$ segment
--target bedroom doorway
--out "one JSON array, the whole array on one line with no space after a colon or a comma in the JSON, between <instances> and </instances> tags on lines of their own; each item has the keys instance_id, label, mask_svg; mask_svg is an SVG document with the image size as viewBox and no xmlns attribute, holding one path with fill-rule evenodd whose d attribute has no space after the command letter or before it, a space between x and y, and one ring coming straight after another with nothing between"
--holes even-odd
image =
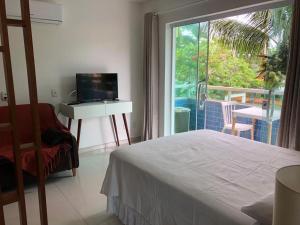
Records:
<instances>
[{"instance_id":1,"label":"bedroom doorway","mask_svg":"<svg viewBox=\"0 0 300 225\"><path fill-rule=\"evenodd\" d=\"M284 91L287 63L292 9L292 5L283 7L271 9L214 20L206 22L178 24L173 26L172 71L172 134L195 130L206 129L229 133L253 140L276 145L279 126L282 102Z\"/></svg>"}]
</instances>

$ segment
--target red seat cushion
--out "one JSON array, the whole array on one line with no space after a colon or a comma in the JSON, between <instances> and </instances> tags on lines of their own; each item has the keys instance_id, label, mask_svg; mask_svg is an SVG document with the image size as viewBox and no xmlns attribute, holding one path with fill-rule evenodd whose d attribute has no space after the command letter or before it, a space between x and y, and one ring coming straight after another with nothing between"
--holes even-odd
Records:
<instances>
[{"instance_id":1,"label":"red seat cushion","mask_svg":"<svg viewBox=\"0 0 300 225\"><path fill-rule=\"evenodd\" d=\"M30 105L18 105L16 108L16 112L18 132L20 140L20 143L29 143L33 141L33 136L32 121L31 110ZM39 104L39 111L40 121L41 133L49 128L55 128L67 132L67 128L62 125L58 120L54 111L54 107L49 104ZM0 107L0 123L9 123L9 112L8 107ZM0 147L3 146L12 144L11 134L8 132L6 133L1 133L0 143Z\"/></svg>"},{"instance_id":2,"label":"red seat cushion","mask_svg":"<svg viewBox=\"0 0 300 225\"><path fill-rule=\"evenodd\" d=\"M31 110L30 105L18 105L16 109L17 125L17 129L19 137L20 144L30 143L33 142L33 134L32 121ZM41 133L50 128L54 128L63 132L68 132L66 127L61 124L57 118L53 107L48 104L39 104L39 113L40 121ZM44 164L45 174L49 174L54 168L56 163L59 159L60 153L70 150L71 146L67 144L63 144L51 148L44 145L42 147L42 155ZM4 157L14 163L12 148L12 137L10 132L2 132L0 139L0 156ZM22 169L28 172L33 175L36 175L36 163L35 159L34 150L27 152L22 155ZM0 123L9 123L9 112L8 107L0 107Z\"/></svg>"}]
</instances>

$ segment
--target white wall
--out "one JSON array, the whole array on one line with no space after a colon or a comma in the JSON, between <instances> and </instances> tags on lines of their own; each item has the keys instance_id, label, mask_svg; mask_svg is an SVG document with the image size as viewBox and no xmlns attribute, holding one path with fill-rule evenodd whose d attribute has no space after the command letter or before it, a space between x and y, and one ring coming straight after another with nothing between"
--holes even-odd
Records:
<instances>
[{"instance_id":1,"label":"white wall","mask_svg":"<svg viewBox=\"0 0 300 225\"><path fill-rule=\"evenodd\" d=\"M157 12L159 15L159 33L160 51L159 55L160 61L160 96L162 96L159 106L159 117L160 123L159 132L160 136L171 135L171 126L172 92L172 57L171 53L172 47L172 33L171 24L176 22L185 23L192 20L197 21L207 21L228 16L236 15L256 10L260 10L271 7L280 6L290 3L293 0L201 0L197 1L193 0L153 0L144 4L143 12Z\"/></svg>"},{"instance_id":2,"label":"white wall","mask_svg":"<svg viewBox=\"0 0 300 225\"><path fill-rule=\"evenodd\" d=\"M33 36L36 64L39 102L48 102L56 105L67 98L68 93L75 89L75 73L80 72L119 72L119 99L133 100L133 112L130 117L131 137L140 137L142 119L141 114L142 107L141 96L142 76L141 72L142 8L141 4L124 0L57 0L56 2L64 5L64 22L60 25L33 24ZM17 99L19 104L28 102L28 96L23 42L21 30L17 28L10 28L10 34L12 57ZM95 146L115 141L113 135L109 118L93 119L83 121L81 141L81 147ZM121 139L126 139L121 118L118 118ZM4 90L3 71L0 67L0 90ZM51 97L51 89L55 89L58 94L57 98ZM73 123L72 132L76 132L76 123Z\"/></svg>"}]
</instances>

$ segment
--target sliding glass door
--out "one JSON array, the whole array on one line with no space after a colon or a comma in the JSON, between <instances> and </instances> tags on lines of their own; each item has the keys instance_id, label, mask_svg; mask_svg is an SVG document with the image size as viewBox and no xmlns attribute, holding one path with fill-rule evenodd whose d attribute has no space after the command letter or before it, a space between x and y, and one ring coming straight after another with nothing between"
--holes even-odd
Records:
<instances>
[{"instance_id":1,"label":"sliding glass door","mask_svg":"<svg viewBox=\"0 0 300 225\"><path fill-rule=\"evenodd\" d=\"M205 125L205 104L207 88L207 72L209 37L209 22L199 23L176 27L173 28L173 44L174 48L173 53L173 113L174 117L173 124L173 133L177 133L186 132L191 130L204 129Z\"/></svg>"},{"instance_id":2,"label":"sliding glass door","mask_svg":"<svg viewBox=\"0 0 300 225\"><path fill-rule=\"evenodd\" d=\"M280 8L272 9L206 22L197 23L173 27L173 47L172 51L173 59L172 116L172 134L202 129L208 129L232 134L253 140L276 145L280 119L282 102L289 49L290 26L292 7L287 6Z\"/></svg>"}]
</instances>

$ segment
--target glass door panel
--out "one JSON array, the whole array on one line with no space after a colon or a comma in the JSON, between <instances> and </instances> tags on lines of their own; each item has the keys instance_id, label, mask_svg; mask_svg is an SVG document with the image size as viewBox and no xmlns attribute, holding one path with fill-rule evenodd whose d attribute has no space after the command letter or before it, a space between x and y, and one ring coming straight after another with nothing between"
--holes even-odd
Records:
<instances>
[{"instance_id":1,"label":"glass door panel","mask_svg":"<svg viewBox=\"0 0 300 225\"><path fill-rule=\"evenodd\" d=\"M206 23L200 23L199 26L199 40L198 65L198 69L197 102L197 122L196 126L198 130L201 129L206 129L206 109L207 91L208 71L208 67L209 45L209 22L204 22Z\"/></svg>"},{"instance_id":2,"label":"glass door panel","mask_svg":"<svg viewBox=\"0 0 300 225\"><path fill-rule=\"evenodd\" d=\"M173 133L179 133L204 128L204 120L205 116L204 107L204 103L206 95L206 85L208 41L208 27L207 23L197 23L173 28L174 41L173 46L174 46L173 53L173 67L174 69L173 74L174 78L173 105L174 120Z\"/></svg>"},{"instance_id":3,"label":"glass door panel","mask_svg":"<svg viewBox=\"0 0 300 225\"><path fill-rule=\"evenodd\" d=\"M210 32L214 34L210 39L209 47L208 86L208 99L206 102L206 129L210 129L240 136L241 137L270 144L276 144L279 126L282 101L284 90L284 85L285 71L288 55L288 43L289 29L289 20L291 17L291 6L281 8L266 10L262 12L254 12L247 14L211 21ZM252 51L257 41L254 37L258 28L254 28L253 24L258 18L266 20L268 27L265 40L260 39L263 44L256 52ZM231 26L222 26L225 24L234 24L235 29L240 28L240 35ZM224 109L224 105L231 105L231 110ZM244 44L242 48L237 47L240 41ZM270 15L265 18L259 17L264 14ZM234 42L232 36L227 34L236 34ZM283 23L281 18L285 18ZM252 29L242 29L246 27Z\"/></svg>"},{"instance_id":4,"label":"glass door panel","mask_svg":"<svg viewBox=\"0 0 300 225\"><path fill-rule=\"evenodd\" d=\"M173 133L185 132L190 130L207 129L223 132L265 143L276 144L279 126L287 63L289 49L290 21L292 10L291 5L282 8L268 9L262 12L257 12L225 18L203 23L197 23L173 28L173 101L172 119L173 123ZM254 24L258 24L256 20L263 21L267 28L262 30ZM260 36L254 35L266 31L265 35ZM233 40L232 34L236 35ZM226 26L223 24L232 24ZM267 17L261 16L270 15Z\"/></svg>"}]
</instances>

